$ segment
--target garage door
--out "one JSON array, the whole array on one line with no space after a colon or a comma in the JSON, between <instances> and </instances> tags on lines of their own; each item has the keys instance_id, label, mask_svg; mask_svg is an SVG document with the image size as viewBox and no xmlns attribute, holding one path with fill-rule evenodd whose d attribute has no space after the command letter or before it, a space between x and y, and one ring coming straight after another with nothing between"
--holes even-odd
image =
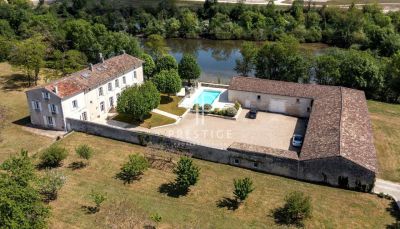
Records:
<instances>
[{"instance_id":1,"label":"garage door","mask_svg":"<svg viewBox=\"0 0 400 229\"><path fill-rule=\"evenodd\" d=\"M269 108L268 110L269 112L282 113L286 113L286 100L278 99L271 99L269 104Z\"/></svg>"}]
</instances>

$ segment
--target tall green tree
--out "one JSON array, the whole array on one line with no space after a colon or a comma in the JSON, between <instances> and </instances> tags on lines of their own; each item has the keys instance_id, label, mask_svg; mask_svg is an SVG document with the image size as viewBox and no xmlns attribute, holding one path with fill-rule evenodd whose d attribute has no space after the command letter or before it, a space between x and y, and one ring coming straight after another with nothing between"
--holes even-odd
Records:
<instances>
[{"instance_id":1,"label":"tall green tree","mask_svg":"<svg viewBox=\"0 0 400 229\"><path fill-rule=\"evenodd\" d=\"M251 73L254 68L254 63L257 52L257 48L256 47L253 43L249 42L244 42L240 50L241 55L242 55L241 59L237 59L236 62L235 71L239 74L243 75L244 76L248 76L250 72Z\"/></svg>"},{"instance_id":2,"label":"tall green tree","mask_svg":"<svg viewBox=\"0 0 400 229\"><path fill-rule=\"evenodd\" d=\"M170 97L171 94L175 94L179 92L182 87L182 82L176 70L162 70L162 71L156 74L152 79L158 90L162 93L166 93Z\"/></svg>"},{"instance_id":3,"label":"tall green tree","mask_svg":"<svg viewBox=\"0 0 400 229\"><path fill-rule=\"evenodd\" d=\"M149 114L149 112L155 108L157 108L160 102L160 94L157 89L155 85L150 81L146 81L143 85L130 87L123 91L120 97L118 98L117 109L118 112L124 114L129 115L140 121L143 121L145 116Z\"/></svg>"},{"instance_id":4,"label":"tall green tree","mask_svg":"<svg viewBox=\"0 0 400 229\"><path fill-rule=\"evenodd\" d=\"M156 69L155 73L162 72L160 71L167 70L174 70L178 69L178 64L176 60L173 56L169 55L165 55L156 60Z\"/></svg>"},{"instance_id":5,"label":"tall green tree","mask_svg":"<svg viewBox=\"0 0 400 229\"><path fill-rule=\"evenodd\" d=\"M27 151L21 151L20 156L13 156L7 160L0 166L3 172L0 172L0 228L47 228L47 219L49 216L49 208L42 202L41 197L37 190L34 187L34 182L36 179L33 169L33 165Z\"/></svg>"},{"instance_id":6,"label":"tall green tree","mask_svg":"<svg viewBox=\"0 0 400 229\"><path fill-rule=\"evenodd\" d=\"M191 80L195 80L199 78L201 73L201 71L200 67L197 62L196 58L192 55L188 54L184 54L179 64L178 71L181 78L187 80L190 86Z\"/></svg>"},{"instance_id":7,"label":"tall green tree","mask_svg":"<svg viewBox=\"0 0 400 229\"><path fill-rule=\"evenodd\" d=\"M195 165L194 166L193 161L191 158L184 156L185 157L181 157L173 171L177 176L175 180L175 183L179 191L186 192L189 190L189 187L196 184L199 178L200 169Z\"/></svg>"},{"instance_id":8,"label":"tall green tree","mask_svg":"<svg viewBox=\"0 0 400 229\"><path fill-rule=\"evenodd\" d=\"M10 62L11 64L20 68L25 72L25 74L28 78L28 86L31 86L31 81L33 80L36 86L39 78L39 74L40 70L44 65L45 61L44 60L46 53L46 44L43 42L41 37L35 36L37 37L30 38L26 40L19 42L15 45L15 49L10 55Z\"/></svg>"},{"instance_id":9,"label":"tall green tree","mask_svg":"<svg viewBox=\"0 0 400 229\"><path fill-rule=\"evenodd\" d=\"M70 74L86 67L87 65L87 58L85 54L77 50L69 50L65 52L62 52L58 50L55 50L53 56L54 54L54 68L62 73L62 75Z\"/></svg>"},{"instance_id":10,"label":"tall green tree","mask_svg":"<svg viewBox=\"0 0 400 229\"><path fill-rule=\"evenodd\" d=\"M277 42L273 43L268 43L261 48L258 52L256 59L256 77L261 78L286 81L298 82L299 80L308 81L308 73L310 64L309 57L305 56L299 52L299 45L297 41L292 37L286 37L281 40Z\"/></svg>"},{"instance_id":11,"label":"tall green tree","mask_svg":"<svg viewBox=\"0 0 400 229\"><path fill-rule=\"evenodd\" d=\"M152 77L156 67L155 63L152 57L149 55L145 53L142 53L140 56L140 58L144 61L143 66L143 72L145 76L149 79Z\"/></svg>"}]
</instances>

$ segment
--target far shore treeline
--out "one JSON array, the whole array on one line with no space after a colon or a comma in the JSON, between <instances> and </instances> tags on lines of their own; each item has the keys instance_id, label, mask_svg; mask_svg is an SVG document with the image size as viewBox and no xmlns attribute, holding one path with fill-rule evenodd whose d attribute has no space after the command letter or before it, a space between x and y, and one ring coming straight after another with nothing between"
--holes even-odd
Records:
<instances>
[{"instance_id":1,"label":"far shore treeline","mask_svg":"<svg viewBox=\"0 0 400 229\"><path fill-rule=\"evenodd\" d=\"M236 71L243 76L253 71L257 77L271 79L306 83L312 81L323 84L344 86L364 90L368 98L387 102L400 103L400 12L384 13L380 6L373 4L358 8L353 5L346 9L325 6L317 7L302 1L294 1L291 7L284 8L275 6L272 2L267 5L259 6L240 4L221 4L216 1L207 1L203 4L179 4L173 0L163 0L143 6L134 3L120 7L114 1L98 0L59 0L49 6L40 1L36 7L26 0L0 0L0 61L8 61L13 65L21 68L27 77L28 84L36 83L42 68L53 69L54 73L50 78L56 78L86 67L88 63L98 63L100 52L106 58L125 52L143 59L156 61L168 53L163 38L180 38L189 39L200 38L225 40L232 39L259 41L267 41L263 47L255 47L247 43L240 47L242 56L237 62ZM335 47L318 56L307 55L299 51L299 42L320 42ZM137 36L146 37L148 56L140 47ZM153 76L147 73L148 79Z\"/></svg>"}]
</instances>

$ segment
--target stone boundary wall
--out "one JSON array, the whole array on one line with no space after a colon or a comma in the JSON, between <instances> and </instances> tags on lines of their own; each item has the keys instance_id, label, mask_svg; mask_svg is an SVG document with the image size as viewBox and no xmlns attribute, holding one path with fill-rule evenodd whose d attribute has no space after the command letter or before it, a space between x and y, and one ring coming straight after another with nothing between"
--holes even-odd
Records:
<instances>
[{"instance_id":1,"label":"stone boundary wall","mask_svg":"<svg viewBox=\"0 0 400 229\"><path fill-rule=\"evenodd\" d=\"M368 191L374 186L375 174L367 169L361 167L352 163L344 158L338 157L304 161L300 161L295 151L280 150L241 143L234 143L227 149L221 149L197 144L175 138L146 132L129 130L122 128L81 120L66 118L67 131L76 131L145 146L149 145L156 146L181 154L189 155L195 158L249 169L261 172L269 173L305 181L325 184L333 186L339 186L338 181L339 176L344 177L348 180L348 184L344 188L354 189L361 191ZM363 189L358 188L362 185Z\"/></svg>"},{"instance_id":2,"label":"stone boundary wall","mask_svg":"<svg viewBox=\"0 0 400 229\"><path fill-rule=\"evenodd\" d=\"M206 82L199 82L199 88L200 86L203 87L218 88L228 89L229 87L229 85L223 84L208 83Z\"/></svg>"},{"instance_id":3,"label":"stone boundary wall","mask_svg":"<svg viewBox=\"0 0 400 229\"><path fill-rule=\"evenodd\" d=\"M167 137L160 135L145 132L129 130L122 128L110 126L92 122L67 118L67 131L76 131L109 138L140 145L158 145L162 147L181 154L186 154L199 159L246 168L262 172L265 172L293 178L297 178L297 161L290 158L283 158L263 153L252 151L248 151L236 149L220 149L196 144L171 137Z\"/></svg>"}]
</instances>

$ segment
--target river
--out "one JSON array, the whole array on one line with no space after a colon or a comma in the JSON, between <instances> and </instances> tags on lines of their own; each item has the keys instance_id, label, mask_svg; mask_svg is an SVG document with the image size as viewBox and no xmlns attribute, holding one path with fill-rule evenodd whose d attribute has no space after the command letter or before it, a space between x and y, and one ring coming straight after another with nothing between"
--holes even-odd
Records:
<instances>
[{"instance_id":1,"label":"river","mask_svg":"<svg viewBox=\"0 0 400 229\"><path fill-rule=\"evenodd\" d=\"M200 81L227 84L233 76L238 74L234 71L235 61L241 57L239 50L244 41L236 40L218 40L196 39L167 39L166 43L169 49L169 53L177 59L178 63L182 57L183 53L190 53L196 56L198 62L201 68L202 72L200 77ZM301 44L301 50L305 52L310 52L316 55L322 53L324 49L328 48L327 45L319 43L309 43L307 44ZM254 42L260 46L264 43L262 42Z\"/></svg>"}]
</instances>

